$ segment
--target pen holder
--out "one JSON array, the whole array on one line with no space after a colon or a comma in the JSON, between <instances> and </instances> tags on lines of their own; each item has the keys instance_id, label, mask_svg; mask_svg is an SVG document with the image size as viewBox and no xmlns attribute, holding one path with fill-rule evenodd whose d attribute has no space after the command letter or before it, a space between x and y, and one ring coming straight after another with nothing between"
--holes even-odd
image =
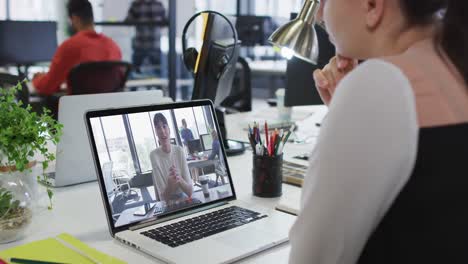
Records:
<instances>
[{"instance_id":1,"label":"pen holder","mask_svg":"<svg viewBox=\"0 0 468 264\"><path fill-rule=\"evenodd\" d=\"M253 155L253 193L255 196L272 198L274 197L278 197L282 195L282 178L283 154L274 157L268 156L261 156Z\"/></svg>"}]
</instances>

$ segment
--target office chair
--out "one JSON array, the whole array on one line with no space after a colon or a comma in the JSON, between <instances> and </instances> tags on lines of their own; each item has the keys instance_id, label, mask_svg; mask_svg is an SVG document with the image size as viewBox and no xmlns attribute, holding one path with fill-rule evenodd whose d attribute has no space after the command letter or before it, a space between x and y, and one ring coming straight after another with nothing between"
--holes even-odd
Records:
<instances>
[{"instance_id":1,"label":"office chair","mask_svg":"<svg viewBox=\"0 0 468 264\"><path fill-rule=\"evenodd\" d=\"M236 68L237 68L234 79L231 94L220 104L227 109L227 113L244 112L251 111L252 107L252 97L251 70L247 61L243 57L238 57Z\"/></svg>"},{"instance_id":2,"label":"office chair","mask_svg":"<svg viewBox=\"0 0 468 264\"><path fill-rule=\"evenodd\" d=\"M6 73L0 73L0 87L7 88L16 86L16 85L22 81L20 77L15 75L13 75ZM29 103L29 91L27 87L23 83L19 84L21 85L22 89L18 91L16 98L18 101L22 101L23 102L23 106L26 107Z\"/></svg>"},{"instance_id":3,"label":"office chair","mask_svg":"<svg viewBox=\"0 0 468 264\"><path fill-rule=\"evenodd\" d=\"M72 68L68 76L68 80L71 87L72 95L101 93L118 92L123 91L123 90L131 68L131 64L123 61L98 61L94 62L90 62L82 63Z\"/></svg>"}]
</instances>

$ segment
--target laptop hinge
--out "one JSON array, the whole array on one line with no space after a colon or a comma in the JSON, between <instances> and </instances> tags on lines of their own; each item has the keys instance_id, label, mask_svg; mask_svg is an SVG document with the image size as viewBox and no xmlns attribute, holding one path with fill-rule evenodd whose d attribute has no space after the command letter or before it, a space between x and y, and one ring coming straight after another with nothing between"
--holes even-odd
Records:
<instances>
[{"instance_id":1,"label":"laptop hinge","mask_svg":"<svg viewBox=\"0 0 468 264\"><path fill-rule=\"evenodd\" d=\"M152 220L150 221L138 224L129 228L130 231L134 231L140 229L153 225L169 221L178 218L196 213L214 208L228 204L228 202L221 202L219 203L215 203L211 205L205 206L202 208L198 208L184 212L168 216L161 219Z\"/></svg>"}]
</instances>

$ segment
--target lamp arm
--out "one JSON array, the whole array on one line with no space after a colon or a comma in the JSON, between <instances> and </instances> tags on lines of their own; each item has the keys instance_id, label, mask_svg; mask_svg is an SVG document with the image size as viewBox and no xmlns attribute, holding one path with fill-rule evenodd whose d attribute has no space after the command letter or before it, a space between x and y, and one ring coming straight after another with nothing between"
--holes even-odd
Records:
<instances>
[{"instance_id":1,"label":"lamp arm","mask_svg":"<svg viewBox=\"0 0 468 264\"><path fill-rule=\"evenodd\" d=\"M298 17L302 20L309 24L314 24L316 15L320 7L320 0L308 0L304 1L304 4Z\"/></svg>"}]
</instances>

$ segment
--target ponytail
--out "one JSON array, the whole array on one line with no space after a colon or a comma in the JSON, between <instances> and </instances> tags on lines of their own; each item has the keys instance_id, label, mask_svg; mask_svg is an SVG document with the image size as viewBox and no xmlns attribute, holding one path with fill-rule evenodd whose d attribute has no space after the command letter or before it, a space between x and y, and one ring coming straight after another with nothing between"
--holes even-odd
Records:
<instances>
[{"instance_id":1,"label":"ponytail","mask_svg":"<svg viewBox=\"0 0 468 264\"><path fill-rule=\"evenodd\" d=\"M467 50L468 46L468 0L448 0L447 7L443 21L442 30L440 38L442 48L464 78L466 84L468 85L468 54Z\"/></svg>"}]
</instances>

